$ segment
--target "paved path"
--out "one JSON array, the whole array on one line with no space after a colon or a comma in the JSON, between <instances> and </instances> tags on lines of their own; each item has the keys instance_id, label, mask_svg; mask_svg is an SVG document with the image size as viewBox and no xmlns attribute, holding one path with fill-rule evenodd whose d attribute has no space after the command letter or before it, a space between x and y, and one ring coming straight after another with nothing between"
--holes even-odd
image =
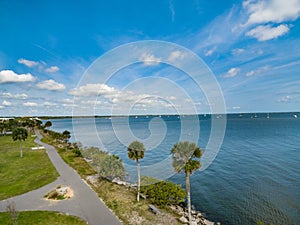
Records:
<instances>
[{"instance_id":1,"label":"paved path","mask_svg":"<svg viewBox=\"0 0 300 225\"><path fill-rule=\"evenodd\" d=\"M11 201L15 202L17 211L39 210L58 211L79 217L87 221L91 225L120 225L121 223L116 217L105 205L99 198L97 195L79 175L68 165L63 161L53 146L40 142L41 136L40 132L36 132L37 137L36 143L44 146L49 157L56 169L60 175L56 181L36 190L31 191L22 195L1 201L0 202L0 211L6 211L7 202ZM50 201L43 198L44 195L54 189L59 185L64 185L68 186L73 190L74 196L69 199L58 201Z\"/></svg>"}]
</instances>

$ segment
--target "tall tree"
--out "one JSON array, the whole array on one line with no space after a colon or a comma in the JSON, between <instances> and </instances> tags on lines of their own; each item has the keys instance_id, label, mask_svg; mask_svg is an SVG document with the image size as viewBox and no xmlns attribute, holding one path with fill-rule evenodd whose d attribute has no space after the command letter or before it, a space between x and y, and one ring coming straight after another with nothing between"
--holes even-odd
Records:
<instances>
[{"instance_id":1,"label":"tall tree","mask_svg":"<svg viewBox=\"0 0 300 225\"><path fill-rule=\"evenodd\" d=\"M51 121L47 121L44 126L45 128L50 127L52 126L52 122Z\"/></svg>"},{"instance_id":2,"label":"tall tree","mask_svg":"<svg viewBox=\"0 0 300 225\"><path fill-rule=\"evenodd\" d=\"M19 140L20 142L20 155L21 159L23 157L22 146L22 141L25 141L26 140L28 136L28 132L25 128L19 127L15 129L14 129L12 133L12 139L15 141Z\"/></svg>"},{"instance_id":3,"label":"tall tree","mask_svg":"<svg viewBox=\"0 0 300 225\"><path fill-rule=\"evenodd\" d=\"M194 143L193 143L187 141L183 142L180 142L175 144L171 150L171 152L173 159L173 166L174 170L178 173L182 171L184 171L184 172L186 176L186 185L187 199L188 207L189 223L191 224L191 207L190 186L190 176L193 172L201 167L201 166L200 162L195 158L199 158L202 156L202 152L200 148Z\"/></svg>"},{"instance_id":4,"label":"tall tree","mask_svg":"<svg viewBox=\"0 0 300 225\"><path fill-rule=\"evenodd\" d=\"M139 159L145 158L144 157L145 152L145 148L142 142L134 141L129 145L127 151L128 149L128 156L131 160L135 160L136 162L138 176L137 193L137 200L139 203L140 189L140 168Z\"/></svg>"},{"instance_id":5,"label":"tall tree","mask_svg":"<svg viewBox=\"0 0 300 225\"><path fill-rule=\"evenodd\" d=\"M64 140L64 141L66 144L71 137L70 132L71 131L66 130L64 132L63 130L62 136Z\"/></svg>"}]
</instances>

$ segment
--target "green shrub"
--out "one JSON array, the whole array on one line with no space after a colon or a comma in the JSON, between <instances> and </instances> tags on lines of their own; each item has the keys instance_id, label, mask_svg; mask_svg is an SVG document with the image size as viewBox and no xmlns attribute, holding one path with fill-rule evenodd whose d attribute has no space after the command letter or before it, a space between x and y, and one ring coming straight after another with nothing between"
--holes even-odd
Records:
<instances>
[{"instance_id":1,"label":"green shrub","mask_svg":"<svg viewBox=\"0 0 300 225\"><path fill-rule=\"evenodd\" d=\"M109 180L114 180L112 179L118 178L122 180L125 179L126 174L124 166L122 161L118 156L114 155L108 155L108 154L100 161L102 162L97 165L99 175Z\"/></svg>"},{"instance_id":2,"label":"green shrub","mask_svg":"<svg viewBox=\"0 0 300 225\"><path fill-rule=\"evenodd\" d=\"M82 157L82 155L81 151L77 148L73 149L72 151L76 156L77 157Z\"/></svg>"},{"instance_id":3,"label":"green shrub","mask_svg":"<svg viewBox=\"0 0 300 225\"><path fill-rule=\"evenodd\" d=\"M174 184L173 182L164 181L160 181L160 182L146 186L142 186L141 189L141 193L145 194L151 202L152 203L157 205L163 208L167 205L170 204L178 204L182 202L184 202L186 194L185 190L181 187L181 185Z\"/></svg>"}]
</instances>

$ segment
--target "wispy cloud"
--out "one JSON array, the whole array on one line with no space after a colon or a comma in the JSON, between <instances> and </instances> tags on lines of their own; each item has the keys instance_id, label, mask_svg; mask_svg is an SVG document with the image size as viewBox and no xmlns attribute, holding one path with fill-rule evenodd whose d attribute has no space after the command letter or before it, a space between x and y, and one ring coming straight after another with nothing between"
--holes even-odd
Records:
<instances>
[{"instance_id":1,"label":"wispy cloud","mask_svg":"<svg viewBox=\"0 0 300 225\"><path fill-rule=\"evenodd\" d=\"M171 0L169 2L169 9L171 13L171 18L173 23L175 19L175 9L174 8L173 1Z\"/></svg>"},{"instance_id":2,"label":"wispy cloud","mask_svg":"<svg viewBox=\"0 0 300 225\"><path fill-rule=\"evenodd\" d=\"M39 105L37 103L33 102L25 102L24 101L23 106L30 107L36 107Z\"/></svg>"},{"instance_id":3,"label":"wispy cloud","mask_svg":"<svg viewBox=\"0 0 300 225\"><path fill-rule=\"evenodd\" d=\"M45 102L42 104L46 107L58 106L57 105L57 103L49 102Z\"/></svg>"},{"instance_id":4,"label":"wispy cloud","mask_svg":"<svg viewBox=\"0 0 300 225\"><path fill-rule=\"evenodd\" d=\"M232 55L236 56L241 54L246 51L244 50L246 49L240 48L236 48L231 51Z\"/></svg>"},{"instance_id":5,"label":"wispy cloud","mask_svg":"<svg viewBox=\"0 0 300 225\"><path fill-rule=\"evenodd\" d=\"M57 82L51 79L50 80L46 80L38 83L37 86L38 88L43 89L54 91L64 91L66 89L65 85Z\"/></svg>"},{"instance_id":6,"label":"wispy cloud","mask_svg":"<svg viewBox=\"0 0 300 225\"><path fill-rule=\"evenodd\" d=\"M22 82L32 82L36 80L36 78L29 73L25 74L18 74L11 70L4 70L0 71L0 83L5 83Z\"/></svg>"},{"instance_id":7,"label":"wispy cloud","mask_svg":"<svg viewBox=\"0 0 300 225\"><path fill-rule=\"evenodd\" d=\"M288 25L282 24L273 28L271 25L259 26L247 32L246 35L249 36L253 37L259 40L260 41L265 41L269 40L274 39L281 36L285 34L289 31L289 29Z\"/></svg>"},{"instance_id":8,"label":"wispy cloud","mask_svg":"<svg viewBox=\"0 0 300 225\"><path fill-rule=\"evenodd\" d=\"M260 74L268 70L269 70L269 66L266 66L259 68L255 70L252 70L246 73L246 77L247 75L248 77Z\"/></svg>"},{"instance_id":9,"label":"wispy cloud","mask_svg":"<svg viewBox=\"0 0 300 225\"><path fill-rule=\"evenodd\" d=\"M38 67L39 72L40 71L45 71L47 73L54 73L58 71L59 71L59 67L57 66L53 66L47 67L47 63L46 63L42 61L34 61L22 58L21 57L18 61L18 63L22 64L30 68L37 67Z\"/></svg>"},{"instance_id":10,"label":"wispy cloud","mask_svg":"<svg viewBox=\"0 0 300 225\"><path fill-rule=\"evenodd\" d=\"M12 103L8 101L4 100L2 103L2 105L7 107L8 106L12 106Z\"/></svg>"},{"instance_id":11,"label":"wispy cloud","mask_svg":"<svg viewBox=\"0 0 300 225\"><path fill-rule=\"evenodd\" d=\"M8 92L2 92L4 93L0 93L0 97L4 98L15 99L21 99L23 100L28 98L28 95L24 93L20 94L12 94Z\"/></svg>"},{"instance_id":12,"label":"wispy cloud","mask_svg":"<svg viewBox=\"0 0 300 225\"><path fill-rule=\"evenodd\" d=\"M144 65L156 65L160 63L161 62L161 58L156 57L152 54L151 54L146 53L142 54L140 58L138 59L144 63Z\"/></svg>"},{"instance_id":13,"label":"wispy cloud","mask_svg":"<svg viewBox=\"0 0 300 225\"><path fill-rule=\"evenodd\" d=\"M50 67L45 69L45 72L50 73L54 73L58 71L59 71L59 67L57 66L52 66Z\"/></svg>"},{"instance_id":14,"label":"wispy cloud","mask_svg":"<svg viewBox=\"0 0 300 225\"><path fill-rule=\"evenodd\" d=\"M234 68L229 69L226 74L223 75L224 78L228 78L237 76L240 71L240 68L238 68L234 67Z\"/></svg>"},{"instance_id":15,"label":"wispy cloud","mask_svg":"<svg viewBox=\"0 0 300 225\"><path fill-rule=\"evenodd\" d=\"M288 95L286 96L280 97L277 101L277 102L284 103L288 103L292 101L294 99L290 96Z\"/></svg>"},{"instance_id":16,"label":"wispy cloud","mask_svg":"<svg viewBox=\"0 0 300 225\"><path fill-rule=\"evenodd\" d=\"M38 66L39 64L39 62L34 61L21 58L18 60L18 64L19 63L31 68L32 67Z\"/></svg>"},{"instance_id":17,"label":"wispy cloud","mask_svg":"<svg viewBox=\"0 0 300 225\"><path fill-rule=\"evenodd\" d=\"M217 49L216 46L214 47L213 48L208 50L205 52L205 56L211 56L216 50Z\"/></svg>"},{"instance_id":18,"label":"wispy cloud","mask_svg":"<svg viewBox=\"0 0 300 225\"><path fill-rule=\"evenodd\" d=\"M185 53L184 53L180 51L176 50L176 51L171 52L169 58L168 56L168 61L170 61L172 63L176 62L177 60L181 60L185 58L186 57Z\"/></svg>"}]
</instances>

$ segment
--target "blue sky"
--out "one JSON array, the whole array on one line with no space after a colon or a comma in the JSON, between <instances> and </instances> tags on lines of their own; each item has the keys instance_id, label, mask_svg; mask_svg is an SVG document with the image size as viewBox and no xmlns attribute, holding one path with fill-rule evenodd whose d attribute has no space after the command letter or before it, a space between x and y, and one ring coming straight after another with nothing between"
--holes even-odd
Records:
<instances>
[{"instance_id":1,"label":"blue sky","mask_svg":"<svg viewBox=\"0 0 300 225\"><path fill-rule=\"evenodd\" d=\"M122 114L123 104L132 104L132 113L171 113L178 112L191 113L190 108L194 107L198 113L207 113L211 111L205 95L186 74L174 67L160 63L153 64L142 63L129 66L119 71L106 83L100 83L96 80L81 85L80 81L91 64L106 52L129 42L148 40L158 40L170 42L180 45L196 53L211 70L223 93L227 112L255 112L300 111L300 0L270 0L220 1L216 0L204 1L199 0L183 1L176 0L88 1L11 1L1 0L0 5L0 116L29 115L72 115L73 106L82 107L83 111L93 108L95 114L110 114L113 106L117 114ZM142 60L146 58L159 59L159 57L146 52L141 55ZM169 81L174 82L179 89L186 90L180 96Z\"/></svg>"}]
</instances>

